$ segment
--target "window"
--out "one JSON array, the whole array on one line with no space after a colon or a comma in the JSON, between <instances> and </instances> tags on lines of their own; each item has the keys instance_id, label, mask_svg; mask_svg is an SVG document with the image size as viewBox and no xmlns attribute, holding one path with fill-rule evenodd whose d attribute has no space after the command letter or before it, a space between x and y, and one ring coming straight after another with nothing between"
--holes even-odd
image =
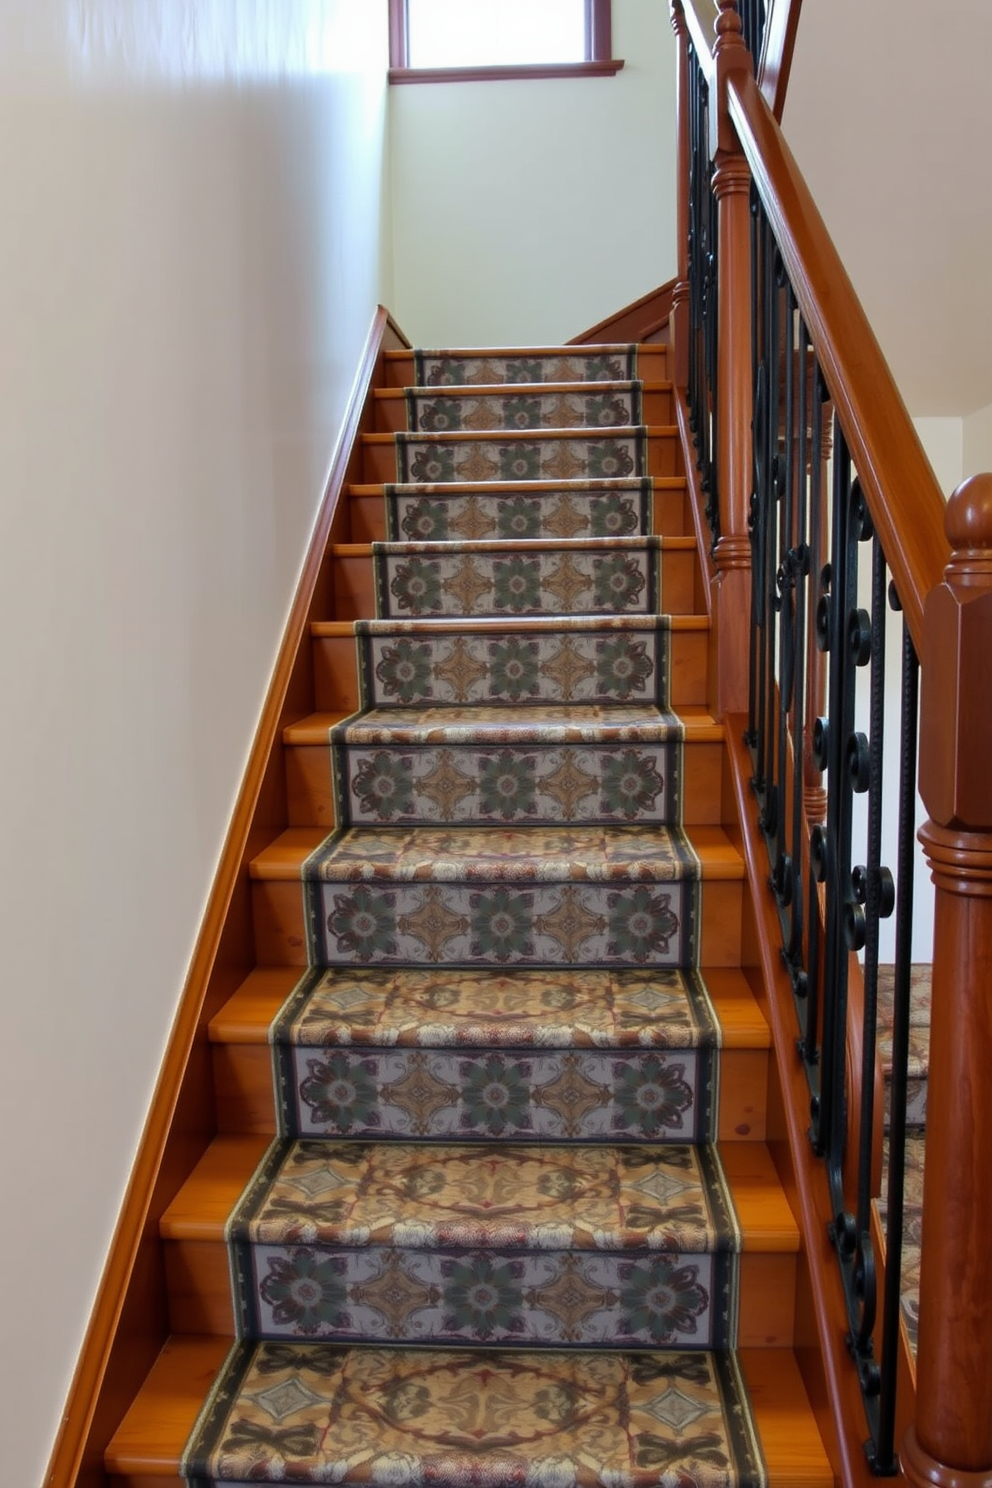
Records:
<instances>
[{"instance_id":1,"label":"window","mask_svg":"<svg viewBox=\"0 0 992 1488\"><path fill-rule=\"evenodd\" d=\"M612 58L611 0L390 0L390 82L474 81L507 78L612 75L624 64Z\"/></svg>"}]
</instances>

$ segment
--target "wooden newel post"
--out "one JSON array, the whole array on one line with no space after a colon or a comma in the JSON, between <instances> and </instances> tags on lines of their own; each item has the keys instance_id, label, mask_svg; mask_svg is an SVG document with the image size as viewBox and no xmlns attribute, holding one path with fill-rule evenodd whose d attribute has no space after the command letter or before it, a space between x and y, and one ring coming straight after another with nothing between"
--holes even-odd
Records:
<instances>
[{"instance_id":1,"label":"wooden newel post","mask_svg":"<svg viewBox=\"0 0 992 1488\"><path fill-rule=\"evenodd\" d=\"M672 300L671 333L674 345L674 361L672 379L678 387L684 388L688 385L689 305L690 294L688 256L690 173L690 145L688 35L681 0L670 0L670 19L676 38L677 56L676 126L677 165L677 275Z\"/></svg>"},{"instance_id":2,"label":"wooden newel post","mask_svg":"<svg viewBox=\"0 0 992 1488\"><path fill-rule=\"evenodd\" d=\"M992 675L992 474L966 480L950 498L944 526L953 552L942 582L927 599L924 617L919 787L930 818L919 834L936 884L930 1075L926 1151L916 1419L900 1449L904 1473L914 1488L988 1488L992 1483Z\"/></svg>"},{"instance_id":3,"label":"wooden newel post","mask_svg":"<svg viewBox=\"0 0 992 1488\"><path fill-rule=\"evenodd\" d=\"M718 395L718 479L721 535L713 554L717 573L717 605L716 705L720 713L748 711L748 652L751 593L751 548L747 530L752 477L752 377L750 247L750 172L732 124L727 107L727 81L737 73L750 74L753 63L744 41L736 0L719 0L714 57L717 69L717 108L710 113L716 127L713 190L718 203L718 303L719 325L717 381Z\"/></svg>"}]
</instances>

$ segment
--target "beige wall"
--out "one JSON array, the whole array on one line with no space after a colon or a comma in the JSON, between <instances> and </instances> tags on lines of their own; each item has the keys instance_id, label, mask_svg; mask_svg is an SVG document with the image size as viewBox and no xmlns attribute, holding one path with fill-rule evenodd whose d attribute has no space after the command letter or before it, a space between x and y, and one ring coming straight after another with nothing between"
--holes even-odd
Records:
<instances>
[{"instance_id":1,"label":"beige wall","mask_svg":"<svg viewBox=\"0 0 992 1488\"><path fill-rule=\"evenodd\" d=\"M963 475L968 476L982 472L992 472L992 404L979 409L962 420L963 440Z\"/></svg>"},{"instance_id":2,"label":"beige wall","mask_svg":"<svg viewBox=\"0 0 992 1488\"><path fill-rule=\"evenodd\" d=\"M674 101L675 48L666 5L655 0L613 0L614 54L625 59L625 68L613 78L402 86L391 92L395 280L397 317L413 341L434 345L530 343L566 340L673 276L675 269Z\"/></svg>"},{"instance_id":3,"label":"beige wall","mask_svg":"<svg viewBox=\"0 0 992 1488\"><path fill-rule=\"evenodd\" d=\"M358 0L9 0L0 10L0 347L0 673L4 677L2 927L5 1054L0 1100L4 1378L0 1407L4 1483L39 1484L90 1307L359 355L378 299L390 299L387 226L381 209L385 106L385 6Z\"/></svg>"}]
</instances>

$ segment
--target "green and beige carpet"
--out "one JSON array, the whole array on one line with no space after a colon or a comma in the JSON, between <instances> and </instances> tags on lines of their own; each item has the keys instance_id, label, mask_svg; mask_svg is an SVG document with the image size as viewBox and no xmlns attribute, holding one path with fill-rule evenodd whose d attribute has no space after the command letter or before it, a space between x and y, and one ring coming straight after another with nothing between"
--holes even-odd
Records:
<instances>
[{"instance_id":1,"label":"green and beige carpet","mask_svg":"<svg viewBox=\"0 0 992 1488\"><path fill-rule=\"evenodd\" d=\"M385 490L388 541L373 548L378 614L355 624L362 708L330 732L337 828L302 867L310 966L269 1031L281 1130L226 1225L240 1338L187 1446L183 1469L190 1486L268 1482L710 1488L763 1488L765 1471L735 1353L741 1232L715 1139L721 1033L699 964L701 866L682 824L683 724L669 707L670 629L664 606L634 348L546 354L416 353L419 388L407 392L410 432L396 436L397 480Z\"/></svg>"}]
</instances>

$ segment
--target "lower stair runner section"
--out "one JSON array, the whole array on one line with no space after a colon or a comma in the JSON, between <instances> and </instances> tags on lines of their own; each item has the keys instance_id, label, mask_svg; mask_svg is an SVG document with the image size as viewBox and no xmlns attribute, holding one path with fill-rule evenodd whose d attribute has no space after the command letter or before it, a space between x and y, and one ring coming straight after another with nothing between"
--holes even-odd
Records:
<instances>
[{"instance_id":1,"label":"lower stair runner section","mask_svg":"<svg viewBox=\"0 0 992 1488\"><path fill-rule=\"evenodd\" d=\"M695 557L675 515L652 536L653 475L674 475L651 464L658 432L637 424L651 395L635 382L635 348L598 348L586 353L416 353L422 387L406 393L411 432L395 434L397 483L383 492L383 541L368 550L378 614L354 622L361 709L288 730L287 744L323 737L336 829L327 837L316 807L252 862L255 920L261 967L213 1028L232 1090L257 1080L250 1131L230 1119L162 1221L176 1332L107 1454L113 1478L143 1484L151 1456L142 1436L158 1409L186 1422L174 1472L194 1488L264 1482L711 1488L826 1487L833 1482L790 1349L799 1234L762 1137L768 1033L739 968L743 865L720 820L717 725L679 712L672 634L694 627ZM715 780L708 808L685 780ZM485 381L495 375L527 385L512 396ZM277 1111L264 1115L266 1079Z\"/></svg>"},{"instance_id":2,"label":"lower stair runner section","mask_svg":"<svg viewBox=\"0 0 992 1488\"><path fill-rule=\"evenodd\" d=\"M931 965L919 962L911 967L910 980L909 1037L902 1259L900 1284L904 1330L911 1351L915 1358L918 1325L926 1117L928 1081L931 991ZM885 1129L889 1133L889 1090L892 1062L892 1031L894 1015L894 965L878 967L879 1058L886 1084ZM886 1141L879 1212L883 1233L887 1215L888 1149Z\"/></svg>"}]
</instances>

